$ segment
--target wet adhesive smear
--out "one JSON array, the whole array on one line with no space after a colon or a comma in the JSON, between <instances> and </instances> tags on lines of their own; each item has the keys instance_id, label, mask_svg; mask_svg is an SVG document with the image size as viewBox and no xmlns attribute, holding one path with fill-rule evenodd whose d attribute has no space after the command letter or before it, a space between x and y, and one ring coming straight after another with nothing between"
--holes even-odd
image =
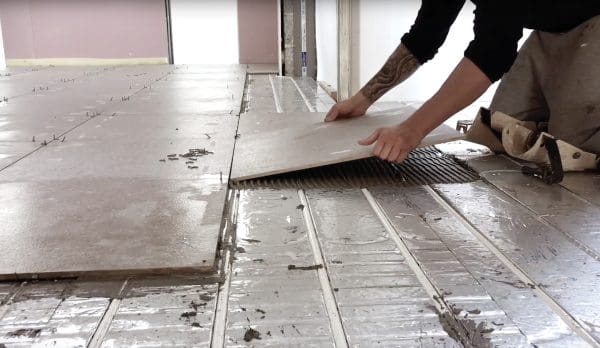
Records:
<instances>
[{"instance_id":1,"label":"wet adhesive smear","mask_svg":"<svg viewBox=\"0 0 600 348\"><path fill-rule=\"evenodd\" d=\"M249 342L250 342L253 340L261 340L261 333L256 330L252 328L248 328L245 333L244 336L244 341Z\"/></svg>"},{"instance_id":2,"label":"wet adhesive smear","mask_svg":"<svg viewBox=\"0 0 600 348\"><path fill-rule=\"evenodd\" d=\"M358 188L381 185L406 187L419 185L461 183L472 182L479 179L479 175L464 164L434 147L425 147L414 150L402 164L391 163L374 158L346 162L338 164L314 168L261 178L231 183L232 187L238 189L272 188L277 189L342 188Z\"/></svg>"},{"instance_id":3,"label":"wet adhesive smear","mask_svg":"<svg viewBox=\"0 0 600 348\"><path fill-rule=\"evenodd\" d=\"M322 264L307 266L298 266L291 264L289 265L288 266L288 270L301 270L305 271L312 270L317 270L323 268L323 266Z\"/></svg>"}]
</instances>

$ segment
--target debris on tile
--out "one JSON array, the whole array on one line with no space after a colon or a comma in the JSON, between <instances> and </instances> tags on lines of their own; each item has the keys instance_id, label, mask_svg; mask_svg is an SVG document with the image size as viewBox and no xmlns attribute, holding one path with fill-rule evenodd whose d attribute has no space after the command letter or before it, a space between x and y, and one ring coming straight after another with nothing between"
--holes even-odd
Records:
<instances>
[{"instance_id":1,"label":"debris on tile","mask_svg":"<svg viewBox=\"0 0 600 348\"><path fill-rule=\"evenodd\" d=\"M178 156L188 158L195 157L199 157L211 154L215 154L213 152L209 151L204 148L200 148L202 149L189 149L187 153Z\"/></svg>"},{"instance_id":2,"label":"debris on tile","mask_svg":"<svg viewBox=\"0 0 600 348\"><path fill-rule=\"evenodd\" d=\"M323 265L321 264L314 265L308 266L298 266L291 264L289 265L288 266L288 270L317 270L323 268Z\"/></svg>"},{"instance_id":3,"label":"debris on tile","mask_svg":"<svg viewBox=\"0 0 600 348\"><path fill-rule=\"evenodd\" d=\"M245 333L244 336L244 341L249 342L250 342L253 340L261 340L261 335L258 331L251 328L248 328Z\"/></svg>"},{"instance_id":4,"label":"debris on tile","mask_svg":"<svg viewBox=\"0 0 600 348\"><path fill-rule=\"evenodd\" d=\"M180 317L182 318L189 319L192 317L196 317L197 316L197 312L195 311L189 311L191 312L186 312L182 313Z\"/></svg>"},{"instance_id":5,"label":"debris on tile","mask_svg":"<svg viewBox=\"0 0 600 348\"><path fill-rule=\"evenodd\" d=\"M195 312L198 312L198 309L207 305L207 303L205 302L201 303L197 303L194 301L193 300L190 304L190 308L194 309Z\"/></svg>"},{"instance_id":6,"label":"debris on tile","mask_svg":"<svg viewBox=\"0 0 600 348\"><path fill-rule=\"evenodd\" d=\"M28 328L26 329L18 329L18 330L7 333L8 338L9 337L25 337L34 338L39 337L40 333L41 333L42 329L38 329Z\"/></svg>"}]
</instances>

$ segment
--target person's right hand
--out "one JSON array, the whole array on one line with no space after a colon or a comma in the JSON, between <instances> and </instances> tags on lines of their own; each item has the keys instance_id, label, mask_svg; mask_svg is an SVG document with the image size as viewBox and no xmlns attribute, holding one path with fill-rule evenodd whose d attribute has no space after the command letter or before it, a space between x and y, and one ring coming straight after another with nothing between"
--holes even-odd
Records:
<instances>
[{"instance_id":1,"label":"person's right hand","mask_svg":"<svg viewBox=\"0 0 600 348\"><path fill-rule=\"evenodd\" d=\"M359 92L353 96L349 99L337 103L330 109L325 118L325 122L329 122L334 121L340 119L350 118L363 116L366 112L369 107L370 107L371 103L361 92Z\"/></svg>"}]
</instances>

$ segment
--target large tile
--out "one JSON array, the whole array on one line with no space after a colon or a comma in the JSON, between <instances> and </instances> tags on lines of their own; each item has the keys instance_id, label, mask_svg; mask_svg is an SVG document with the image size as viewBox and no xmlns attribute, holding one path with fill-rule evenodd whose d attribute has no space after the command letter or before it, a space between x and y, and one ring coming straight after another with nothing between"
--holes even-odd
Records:
<instances>
[{"instance_id":1,"label":"large tile","mask_svg":"<svg viewBox=\"0 0 600 348\"><path fill-rule=\"evenodd\" d=\"M60 114L55 116L47 114L22 113L10 115L0 115L0 142L31 142L40 145L44 140L49 141L63 134L82 123L88 118L84 111L77 114Z\"/></svg>"},{"instance_id":2,"label":"large tile","mask_svg":"<svg viewBox=\"0 0 600 348\"><path fill-rule=\"evenodd\" d=\"M314 122L309 124L305 121L297 123L292 119L285 123L285 127L278 129L268 125L268 131L253 134L251 128L249 133L244 134L244 128L239 129L242 135L237 141L231 177L234 181L238 181L343 162L372 157L372 148L359 145L356 141L366 137L377 128L395 125L408 118L412 113L408 108L406 112L392 115L370 116L349 120L327 123L323 122L324 113L308 113L302 117L309 118ZM428 146L461 138L461 134L447 126L442 125L426 136L420 146Z\"/></svg>"},{"instance_id":3,"label":"large tile","mask_svg":"<svg viewBox=\"0 0 600 348\"><path fill-rule=\"evenodd\" d=\"M158 112L151 112L133 115L128 113L114 113L99 115L93 122L72 132L71 139L86 140L116 139L124 137L137 138L141 139L146 137L160 139L171 139L194 138L211 140L208 144L217 141L226 141L233 144L238 121L237 117L228 114L212 115L177 114L167 115Z\"/></svg>"},{"instance_id":4,"label":"large tile","mask_svg":"<svg viewBox=\"0 0 600 348\"><path fill-rule=\"evenodd\" d=\"M86 95L72 91L65 91L57 94L49 93L30 95L21 97L0 105L0 115L8 117L51 117L67 115L85 115L86 112L97 111L107 103L96 96L90 94Z\"/></svg>"},{"instance_id":5,"label":"large tile","mask_svg":"<svg viewBox=\"0 0 600 348\"><path fill-rule=\"evenodd\" d=\"M160 112L168 115L179 114L204 115L211 114L238 114L240 109L243 90L243 81L213 80L169 80L159 81L133 98L113 106L108 110L123 114L141 114L151 112Z\"/></svg>"},{"instance_id":6,"label":"large tile","mask_svg":"<svg viewBox=\"0 0 600 348\"><path fill-rule=\"evenodd\" d=\"M14 163L21 158L26 155L34 151L40 146L39 143L27 142L8 142L0 141L0 170Z\"/></svg>"},{"instance_id":7,"label":"large tile","mask_svg":"<svg viewBox=\"0 0 600 348\"><path fill-rule=\"evenodd\" d=\"M216 181L121 178L78 179L72 178L68 180L53 180L33 182L0 182L0 204L3 208L0 212L0 246L3 256L0 262L0 269L4 271L8 269L22 277L43 276L64 276L91 273L147 273L171 271L205 271L212 268L216 250L216 241L219 233L225 196L226 185Z\"/></svg>"},{"instance_id":8,"label":"large tile","mask_svg":"<svg viewBox=\"0 0 600 348\"><path fill-rule=\"evenodd\" d=\"M181 137L177 135L176 127L165 127L153 129L140 125L149 120L142 117L131 119L121 119L119 123L123 126L120 130L115 130L115 135L110 134L112 128L107 129L103 127L101 122L88 123L81 131L68 134L65 141L56 141L1 173L0 180L10 181L21 180L35 181L44 180L61 180L93 177L186 179L214 178L227 181L232 156L235 128L225 128L221 134L215 130L217 126L197 128L190 126L186 132L185 127L180 128L182 133L189 132ZM196 137L184 137L194 129L199 130ZM224 124L235 122L234 118L230 119L223 117ZM190 149L198 150L203 153L190 155ZM166 123L172 125L183 125L186 123Z\"/></svg>"},{"instance_id":9,"label":"large tile","mask_svg":"<svg viewBox=\"0 0 600 348\"><path fill-rule=\"evenodd\" d=\"M93 273L120 274L161 273L175 271L212 271L227 192L227 184L238 120L228 113L238 113L246 70L232 67L192 68L190 72L169 73L183 68L149 66L102 69L98 73L81 71L76 80L66 82L57 71L49 75L56 84L0 104L0 169L0 222L0 251L4 256L0 262L0 277L56 277ZM41 140L50 140L46 147L39 148Z\"/></svg>"}]
</instances>

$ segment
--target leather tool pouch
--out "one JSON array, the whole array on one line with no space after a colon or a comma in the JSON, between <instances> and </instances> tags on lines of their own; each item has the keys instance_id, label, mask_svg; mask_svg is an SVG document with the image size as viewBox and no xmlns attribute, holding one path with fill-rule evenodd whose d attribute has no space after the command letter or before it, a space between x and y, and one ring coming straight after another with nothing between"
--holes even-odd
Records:
<instances>
[{"instance_id":1,"label":"leather tool pouch","mask_svg":"<svg viewBox=\"0 0 600 348\"><path fill-rule=\"evenodd\" d=\"M596 170L598 166L598 155L587 152L559 139L546 132L546 124L529 121L521 121L500 112L492 112L482 107L466 135L466 140L487 146L493 151L499 153L505 153L513 157L536 164L537 168L524 166L522 170L524 174L535 176L550 184L561 182L565 171L575 171Z\"/></svg>"}]
</instances>

